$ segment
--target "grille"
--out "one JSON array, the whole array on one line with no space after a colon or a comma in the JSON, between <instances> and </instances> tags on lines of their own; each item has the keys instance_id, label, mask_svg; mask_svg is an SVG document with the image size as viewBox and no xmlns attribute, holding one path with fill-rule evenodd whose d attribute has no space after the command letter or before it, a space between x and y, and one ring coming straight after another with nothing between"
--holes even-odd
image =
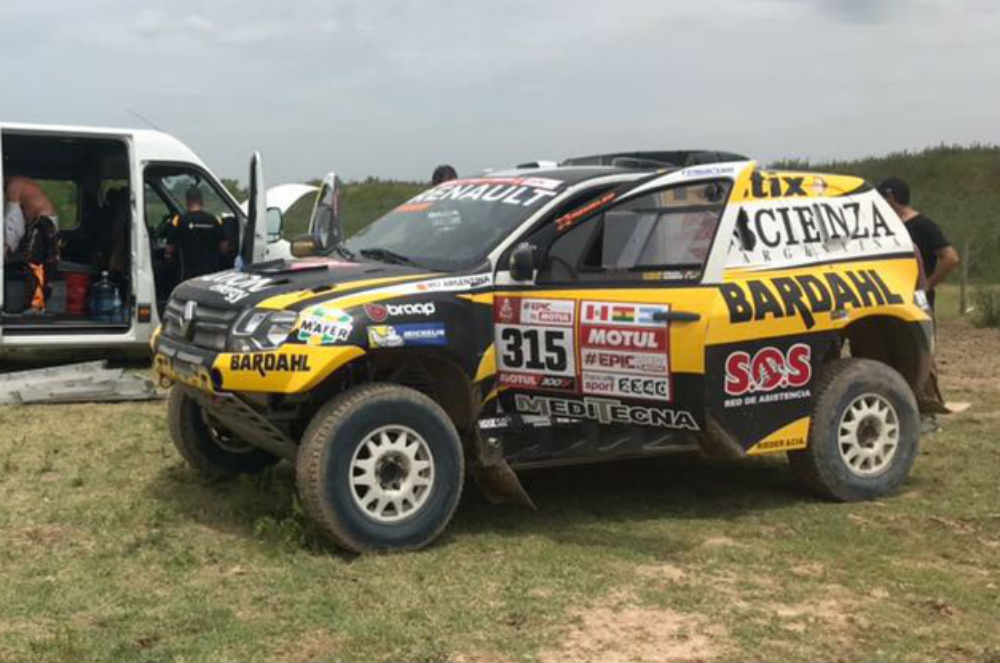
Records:
<instances>
[{"instance_id":1,"label":"grille","mask_svg":"<svg viewBox=\"0 0 1000 663\"><path fill-rule=\"evenodd\" d=\"M163 335L186 344L192 344L198 347L215 351L225 351L228 332L239 311L210 307L198 302L195 307L194 314L187 334L184 333L184 312L188 302L177 298L170 298L164 313Z\"/></svg>"}]
</instances>

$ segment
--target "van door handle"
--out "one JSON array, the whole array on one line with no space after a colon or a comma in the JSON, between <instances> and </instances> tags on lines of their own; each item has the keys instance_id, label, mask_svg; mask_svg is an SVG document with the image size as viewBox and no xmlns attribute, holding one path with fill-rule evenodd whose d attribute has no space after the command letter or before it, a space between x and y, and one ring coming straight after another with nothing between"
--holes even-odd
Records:
<instances>
[{"instance_id":1,"label":"van door handle","mask_svg":"<svg viewBox=\"0 0 1000 663\"><path fill-rule=\"evenodd\" d=\"M657 322L694 322L700 320L700 313L680 311L669 310L671 311L659 311L652 314L652 319Z\"/></svg>"}]
</instances>

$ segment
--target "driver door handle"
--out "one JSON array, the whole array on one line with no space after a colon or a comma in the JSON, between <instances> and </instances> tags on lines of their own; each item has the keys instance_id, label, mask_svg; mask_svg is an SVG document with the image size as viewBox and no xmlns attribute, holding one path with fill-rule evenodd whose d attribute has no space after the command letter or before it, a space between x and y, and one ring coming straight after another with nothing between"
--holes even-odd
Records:
<instances>
[{"instance_id":1,"label":"driver door handle","mask_svg":"<svg viewBox=\"0 0 1000 663\"><path fill-rule=\"evenodd\" d=\"M652 319L657 322L694 322L700 320L700 314L695 312L676 311L672 310L668 311L661 311L653 313Z\"/></svg>"}]
</instances>

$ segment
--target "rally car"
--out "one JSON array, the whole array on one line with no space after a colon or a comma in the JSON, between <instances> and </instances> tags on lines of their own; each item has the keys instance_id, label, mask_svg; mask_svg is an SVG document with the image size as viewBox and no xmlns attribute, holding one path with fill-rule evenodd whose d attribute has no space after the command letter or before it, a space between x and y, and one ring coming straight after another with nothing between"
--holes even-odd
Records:
<instances>
[{"instance_id":1,"label":"rally car","mask_svg":"<svg viewBox=\"0 0 1000 663\"><path fill-rule=\"evenodd\" d=\"M768 170L740 157L684 166L665 164L674 152L595 158L581 165L517 169L446 182L412 198L345 241L329 225L337 217L328 211L291 250L302 259L261 263L184 282L172 294L161 333L154 338L155 368L173 386L168 419L175 444L190 464L210 476L258 472L284 458L294 462L305 509L337 543L351 550L415 548L431 542L448 523L459 501L467 469L490 498L529 501L513 472L522 468L646 456L695 449L714 456L738 457L783 452L803 483L830 499L858 501L891 493L906 479L918 451L920 395L928 379L933 333L913 246L904 225L872 187L856 177Z\"/></svg>"}]
</instances>

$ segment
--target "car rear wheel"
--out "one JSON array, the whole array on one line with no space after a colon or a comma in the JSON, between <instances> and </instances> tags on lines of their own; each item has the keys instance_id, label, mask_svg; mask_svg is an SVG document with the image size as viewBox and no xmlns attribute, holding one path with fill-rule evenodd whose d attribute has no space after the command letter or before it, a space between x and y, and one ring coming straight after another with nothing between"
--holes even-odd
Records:
<instances>
[{"instance_id":1,"label":"car rear wheel","mask_svg":"<svg viewBox=\"0 0 1000 663\"><path fill-rule=\"evenodd\" d=\"M280 459L272 454L254 447L233 435L212 418L194 399L184 393L182 389L176 387L171 390L168 402L168 426L175 446L183 458L202 475L211 478L223 478L243 474L256 474L277 463Z\"/></svg>"},{"instance_id":2,"label":"car rear wheel","mask_svg":"<svg viewBox=\"0 0 1000 663\"><path fill-rule=\"evenodd\" d=\"M316 414L302 439L297 460L297 482L306 512L342 547L357 552L380 549L417 549L432 542L449 522L459 502L464 480L464 458L458 433L446 413L432 399L413 389L391 384L370 384L353 389L333 399Z\"/></svg>"},{"instance_id":3,"label":"car rear wheel","mask_svg":"<svg viewBox=\"0 0 1000 663\"><path fill-rule=\"evenodd\" d=\"M900 374L886 364L868 359L850 358L835 361L826 366L814 390L814 403L807 449L787 453L792 470L803 482L824 497L845 501L871 499L894 492L906 479L917 455L920 423L916 401L912 391Z\"/></svg>"}]
</instances>

